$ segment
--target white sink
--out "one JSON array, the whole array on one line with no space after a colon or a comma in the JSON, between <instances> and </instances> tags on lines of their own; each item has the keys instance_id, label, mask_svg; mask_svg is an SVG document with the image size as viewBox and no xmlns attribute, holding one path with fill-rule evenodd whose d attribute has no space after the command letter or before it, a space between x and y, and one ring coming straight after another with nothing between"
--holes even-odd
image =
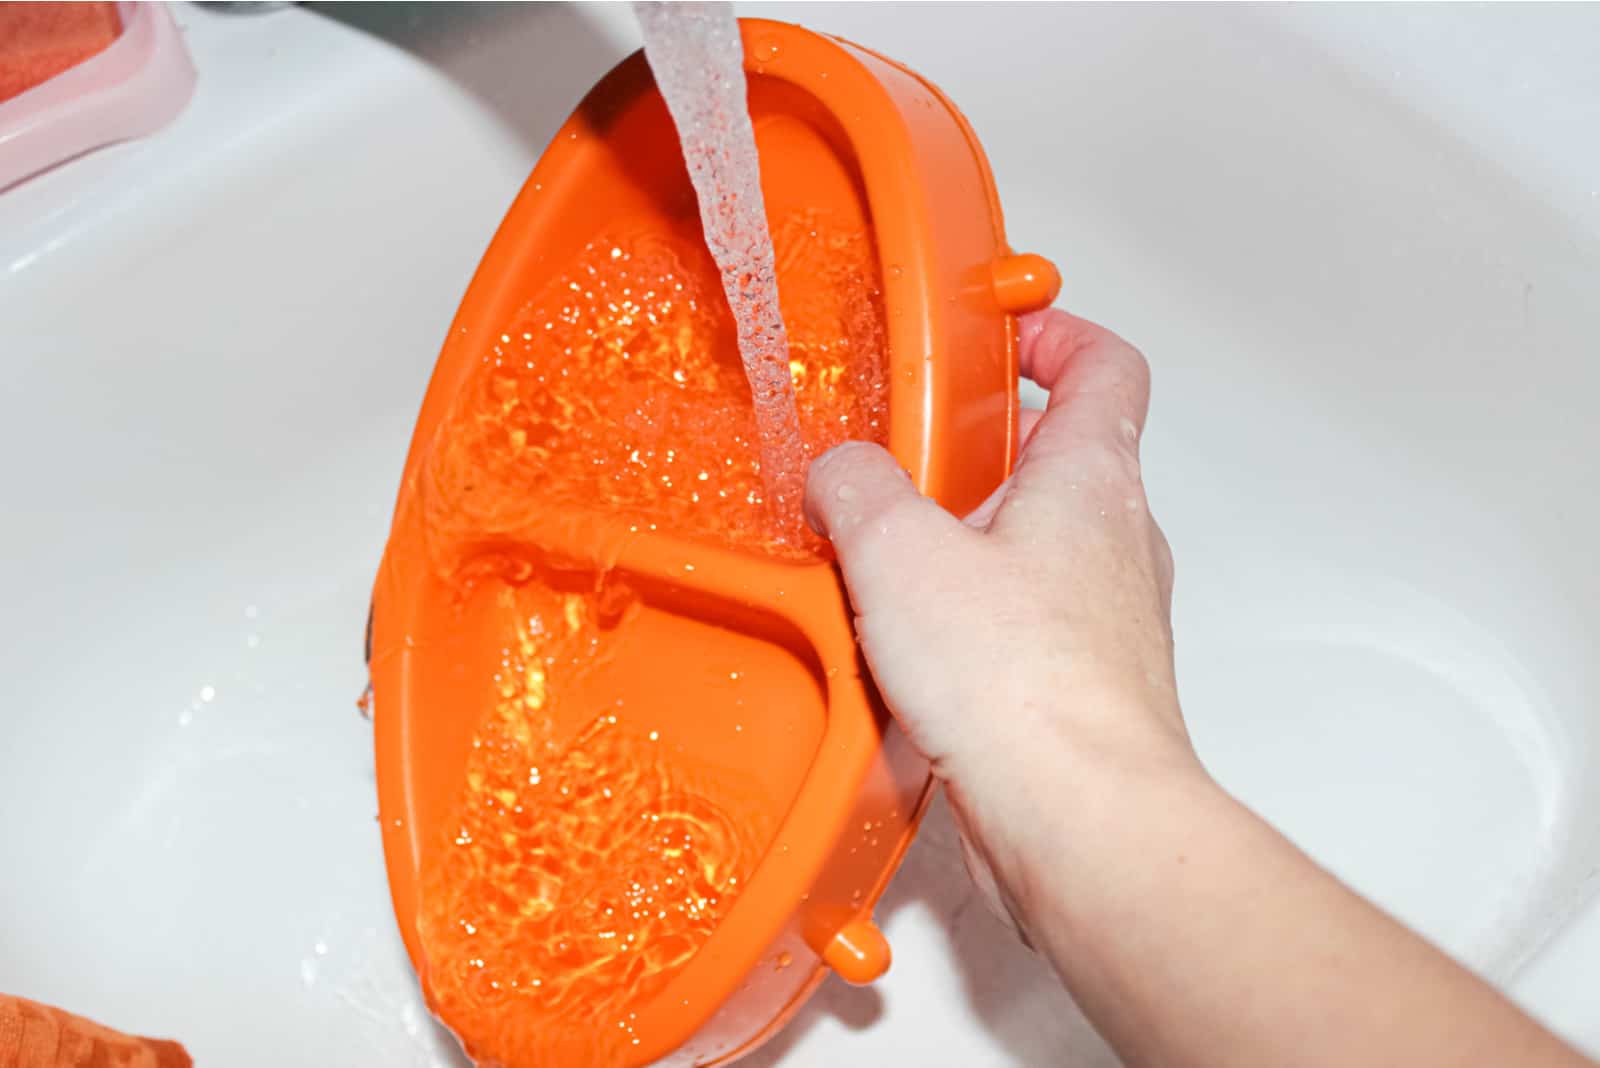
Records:
<instances>
[{"instance_id":1,"label":"white sink","mask_svg":"<svg viewBox=\"0 0 1600 1068\"><path fill-rule=\"evenodd\" d=\"M1594 1053L1600 1052L1600 568L1600 301L1600 10L1494 9L893 8L865 5L776 10L896 56L935 80L965 109L990 150L1016 244L1060 259L1069 307L1113 325L1146 350L1157 389L1146 455L1152 499L1176 549L1181 689L1202 754L1222 779L1319 858ZM159 137L101 152L0 195L0 444L9 501L1 528L0 987L147 1033L180 1036L204 1065L455 1065L457 1059L422 1008L389 914L376 825L369 725L358 716L362 624L408 432L436 351L480 252L544 142L589 85L637 42L626 9L468 8L225 13L179 9L201 78L191 109ZM947 814L938 808L880 912L897 962L872 990L832 984L752 1063L1103 1064L1113 1060L1038 963L1005 934L966 887Z\"/></svg>"}]
</instances>

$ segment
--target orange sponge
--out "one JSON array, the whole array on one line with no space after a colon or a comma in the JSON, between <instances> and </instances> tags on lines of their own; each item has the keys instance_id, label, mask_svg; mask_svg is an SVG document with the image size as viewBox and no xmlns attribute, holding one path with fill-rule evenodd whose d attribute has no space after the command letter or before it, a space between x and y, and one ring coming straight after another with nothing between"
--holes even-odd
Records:
<instances>
[{"instance_id":1,"label":"orange sponge","mask_svg":"<svg viewBox=\"0 0 1600 1068\"><path fill-rule=\"evenodd\" d=\"M106 2L86 3L52 2L0 2L0 103L16 96L104 50L118 37L122 28L115 4Z\"/></svg>"},{"instance_id":2,"label":"orange sponge","mask_svg":"<svg viewBox=\"0 0 1600 1068\"><path fill-rule=\"evenodd\" d=\"M104 1065L122 1068L191 1068L192 1060L178 1042L128 1036L58 1009L15 997L0 995L0 1068L80 1068Z\"/></svg>"}]
</instances>

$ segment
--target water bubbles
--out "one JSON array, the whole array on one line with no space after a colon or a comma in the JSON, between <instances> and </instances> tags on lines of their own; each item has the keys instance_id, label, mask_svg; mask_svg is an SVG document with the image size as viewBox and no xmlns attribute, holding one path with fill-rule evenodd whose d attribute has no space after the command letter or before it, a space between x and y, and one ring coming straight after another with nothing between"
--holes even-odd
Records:
<instances>
[{"instance_id":1,"label":"water bubbles","mask_svg":"<svg viewBox=\"0 0 1600 1068\"><path fill-rule=\"evenodd\" d=\"M619 230L598 236L482 341L500 337L504 357L474 366L427 462L439 498L438 542L507 530L550 511L608 512L638 538L659 530L786 557L808 558L821 544L792 517L774 520L785 493L762 480L787 468L769 458L760 422L782 407L787 391L805 438L819 451L849 436L881 441L888 395L882 380L883 316L874 287L879 272L870 236L811 212L776 219L766 267L760 241L735 249L751 263L730 281L771 293L772 311L736 325L718 288L724 280L700 243L700 228ZM613 1026L638 992L687 961L735 900L776 818L703 779L684 740L668 743L624 707L599 715L568 700L572 684L638 615L638 597L608 575L580 593L560 593L523 574L508 596L507 632L483 718L468 745L460 799L445 824L405 832L439 838L422 874L420 932L430 962L438 962L434 1007L464 1037L498 1041L495 1022L516 1011L526 1036L584 1034L558 1006L582 1006L609 1034L628 1036L632 1028ZM769 381L747 375L738 347L741 326L768 351L787 335L786 355ZM763 737L728 718L737 748ZM744 688L735 669L725 699L737 709ZM593 1057L557 1057L555 1063L594 1063ZM784 286L784 322L776 306L778 281ZM531 1054L509 1062L549 1062Z\"/></svg>"},{"instance_id":2,"label":"water bubbles","mask_svg":"<svg viewBox=\"0 0 1600 1068\"><path fill-rule=\"evenodd\" d=\"M453 836L463 863L436 865L424 873L419 934L437 970L433 990L441 1016L469 1042L497 1041L506 1012L549 1025L528 1027L529 1036L578 1034L562 1006L574 1006L622 1035L633 1035L633 1000L686 962L726 911L765 837L682 780L656 730L635 729L618 713L604 711L574 737L555 736L549 720L529 720L524 699L532 665L582 673L592 658L601 655L602 602L623 584L606 575L593 593L558 593L533 582L502 594L517 601L515 632L500 648L500 675L512 688L482 720L468 753L462 821ZM527 1051L507 1061L530 1061Z\"/></svg>"},{"instance_id":3,"label":"water bubbles","mask_svg":"<svg viewBox=\"0 0 1600 1068\"><path fill-rule=\"evenodd\" d=\"M698 201L706 243L721 272L724 291L734 316L739 348L754 405L762 474L773 503L779 510L798 509L803 490L805 459L793 383L789 373L789 342L780 307L774 254L760 182L759 160L748 108L739 26L730 8L681 9L671 5L647 5L638 7L648 61L677 128Z\"/></svg>"}]
</instances>

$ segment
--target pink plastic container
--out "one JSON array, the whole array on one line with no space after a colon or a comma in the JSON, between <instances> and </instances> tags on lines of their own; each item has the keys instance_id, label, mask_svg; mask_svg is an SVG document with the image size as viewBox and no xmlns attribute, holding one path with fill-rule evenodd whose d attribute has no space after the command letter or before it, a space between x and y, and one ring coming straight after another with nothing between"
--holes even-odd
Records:
<instances>
[{"instance_id":1,"label":"pink plastic container","mask_svg":"<svg viewBox=\"0 0 1600 1068\"><path fill-rule=\"evenodd\" d=\"M117 3L122 33L101 52L0 104L0 190L96 148L153 132L175 118L192 95L196 72L165 3Z\"/></svg>"}]
</instances>

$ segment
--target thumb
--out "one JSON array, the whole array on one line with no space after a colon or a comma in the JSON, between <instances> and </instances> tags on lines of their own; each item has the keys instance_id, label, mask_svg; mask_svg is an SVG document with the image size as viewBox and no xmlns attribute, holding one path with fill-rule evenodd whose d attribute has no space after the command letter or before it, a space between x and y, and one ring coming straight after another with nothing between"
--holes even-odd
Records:
<instances>
[{"instance_id":1,"label":"thumb","mask_svg":"<svg viewBox=\"0 0 1600 1068\"><path fill-rule=\"evenodd\" d=\"M955 518L917 491L904 469L880 446L863 442L845 442L824 454L811 464L804 503L807 522L832 542L858 615L869 613L880 597L892 596L894 589L905 590L902 579L910 571L927 567L927 553L961 524Z\"/></svg>"}]
</instances>

